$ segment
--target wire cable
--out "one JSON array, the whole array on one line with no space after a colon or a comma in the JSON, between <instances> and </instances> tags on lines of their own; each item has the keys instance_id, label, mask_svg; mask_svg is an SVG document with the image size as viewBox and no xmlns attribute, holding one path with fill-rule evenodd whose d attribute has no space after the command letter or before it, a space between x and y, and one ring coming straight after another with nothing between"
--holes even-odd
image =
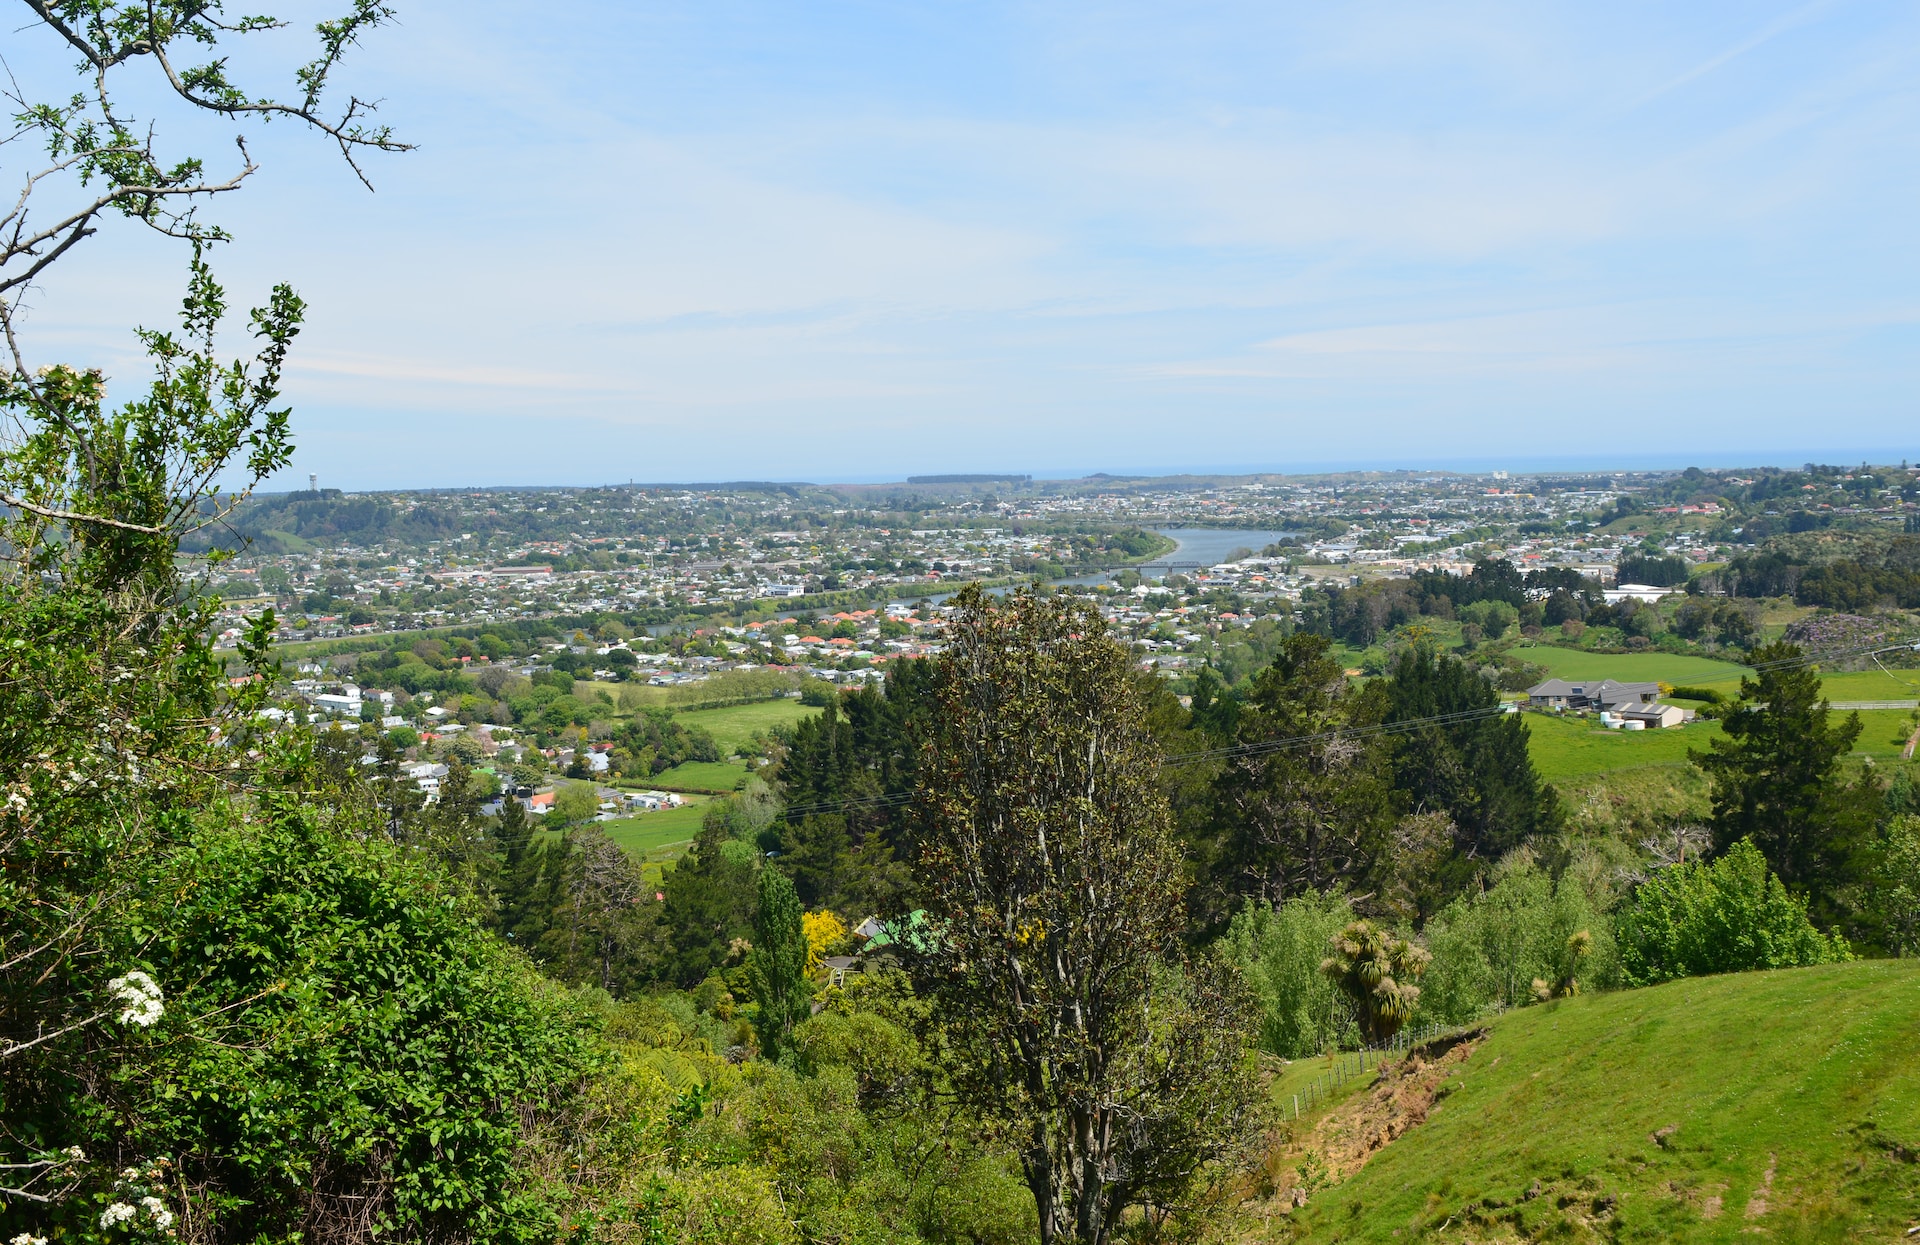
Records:
<instances>
[{"instance_id":1,"label":"wire cable","mask_svg":"<svg viewBox=\"0 0 1920 1245\"><path fill-rule=\"evenodd\" d=\"M1162 757L1158 764L1164 767L1214 760L1260 756L1342 738L1356 740L1406 733L1422 729L1467 724L1505 715L1511 711L1507 701L1495 704L1426 717L1254 742ZM916 797L908 791L894 794L787 806L782 812L782 816L820 814L868 809L883 810L909 805ZM1872 656L1878 665L1878 654L1920 650L1920 644L1902 644L1810 655L1752 665L1756 672L1783 670L1856 656Z\"/></svg>"},{"instance_id":2,"label":"wire cable","mask_svg":"<svg viewBox=\"0 0 1920 1245\"><path fill-rule=\"evenodd\" d=\"M1163 757L1158 763L1162 767L1239 756L1257 756L1342 738L1361 739L1408 732L1420 729L1469 723L1506 715L1509 711L1507 704L1500 703L1450 713L1356 728L1334 730ZM911 793L898 793L836 801L823 801L787 806L782 815L827 813L860 809L886 809L908 804L916 797Z\"/></svg>"}]
</instances>

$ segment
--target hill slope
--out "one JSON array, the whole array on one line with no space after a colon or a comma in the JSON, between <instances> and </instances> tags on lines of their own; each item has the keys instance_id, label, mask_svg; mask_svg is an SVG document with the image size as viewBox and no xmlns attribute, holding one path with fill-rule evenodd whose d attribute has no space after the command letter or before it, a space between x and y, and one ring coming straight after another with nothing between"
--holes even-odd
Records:
<instances>
[{"instance_id":1,"label":"hill slope","mask_svg":"<svg viewBox=\"0 0 1920 1245\"><path fill-rule=\"evenodd\" d=\"M1699 979L1538 1006L1499 1018L1468 1050L1451 1052L1428 1116L1291 1216L1255 1225L1249 1239L1325 1241L1569 1241L1902 1240L1920 1211L1920 961L1877 961ZM1386 1110L1393 1086L1379 1085L1349 1098L1293 1143L1297 1153L1366 1127L1367 1109Z\"/></svg>"}]
</instances>

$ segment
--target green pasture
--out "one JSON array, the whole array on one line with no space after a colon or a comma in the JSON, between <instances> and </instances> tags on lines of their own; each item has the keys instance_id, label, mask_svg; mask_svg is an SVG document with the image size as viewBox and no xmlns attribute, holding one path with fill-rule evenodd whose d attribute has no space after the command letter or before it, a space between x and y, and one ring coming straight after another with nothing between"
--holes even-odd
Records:
<instances>
[{"instance_id":1,"label":"green pasture","mask_svg":"<svg viewBox=\"0 0 1920 1245\"><path fill-rule=\"evenodd\" d=\"M1547 645L1530 645L1509 650L1511 656L1546 668L1551 676L1573 680L1614 679L1625 682L1664 682L1675 685L1709 687L1729 696L1737 695L1740 678L1752 676L1752 670L1737 663L1693 656L1653 652L1621 654L1593 653ZM1823 674L1823 688L1830 699L1839 701L1920 700L1920 669L1895 669L1890 672L1875 670Z\"/></svg>"},{"instance_id":2,"label":"green pasture","mask_svg":"<svg viewBox=\"0 0 1920 1245\"><path fill-rule=\"evenodd\" d=\"M708 791L731 791L744 782L749 772L746 766L734 763L686 762L657 774L639 785L650 789Z\"/></svg>"},{"instance_id":3,"label":"green pasture","mask_svg":"<svg viewBox=\"0 0 1920 1245\"><path fill-rule=\"evenodd\" d=\"M1698 722L1683 727L1637 731L1609 730L1600 727L1597 718L1529 713L1523 716L1530 734L1529 753L1542 779L1556 783L1619 770L1645 766L1685 764L1689 748L1705 751L1708 740L1721 734L1718 723Z\"/></svg>"},{"instance_id":4,"label":"green pasture","mask_svg":"<svg viewBox=\"0 0 1920 1245\"><path fill-rule=\"evenodd\" d=\"M1597 680L1609 678L1624 682L1665 682L1678 685L1707 686L1735 693L1740 677L1752 671L1736 663L1688 655L1654 652L1619 654L1594 653L1548 645L1530 645L1510 649L1510 656L1545 668L1550 676L1571 680Z\"/></svg>"},{"instance_id":5,"label":"green pasture","mask_svg":"<svg viewBox=\"0 0 1920 1245\"><path fill-rule=\"evenodd\" d=\"M777 726L790 726L820 712L819 708L803 705L796 699L780 699L734 706L676 712L675 719L687 727L699 726L708 731L725 753L730 753L750 740L754 735L767 733Z\"/></svg>"},{"instance_id":6,"label":"green pasture","mask_svg":"<svg viewBox=\"0 0 1920 1245\"><path fill-rule=\"evenodd\" d=\"M1529 753L1543 780L1560 783L1637 767L1686 764L1689 749L1705 751L1710 740L1723 734L1718 722L1695 722L1682 727L1639 731L1605 730L1596 718L1529 713L1523 717L1529 729ZM1852 754L1874 759L1876 763L1896 761L1913 727L1912 710L1859 710L1863 728Z\"/></svg>"},{"instance_id":7,"label":"green pasture","mask_svg":"<svg viewBox=\"0 0 1920 1245\"><path fill-rule=\"evenodd\" d=\"M666 871L685 851L699 832L705 813L703 797L693 796L681 807L601 823L596 827L640 864L644 884L656 887L662 883Z\"/></svg>"},{"instance_id":8,"label":"green pasture","mask_svg":"<svg viewBox=\"0 0 1920 1245\"><path fill-rule=\"evenodd\" d=\"M1920 1002L1920 961L1879 960L1683 980L1651 988L1579 997L1522 1009L1496 1019L1425 1118L1341 1182L1313 1194L1304 1209L1252 1224L1247 1240L1322 1242L1513 1241L1898 1241L1920 1214ZM1289 1144L1310 1148L1314 1136L1303 1132Z\"/></svg>"}]
</instances>

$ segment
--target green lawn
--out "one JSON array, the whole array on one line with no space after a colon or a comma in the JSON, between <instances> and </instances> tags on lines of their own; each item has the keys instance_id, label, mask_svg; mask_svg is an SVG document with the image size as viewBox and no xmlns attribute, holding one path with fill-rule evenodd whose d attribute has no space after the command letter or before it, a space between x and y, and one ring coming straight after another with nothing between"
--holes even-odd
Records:
<instances>
[{"instance_id":1,"label":"green lawn","mask_svg":"<svg viewBox=\"0 0 1920 1245\"><path fill-rule=\"evenodd\" d=\"M732 763L687 762L656 775L641 785L654 789L669 790L730 791L743 783L749 772L745 765Z\"/></svg>"},{"instance_id":2,"label":"green lawn","mask_svg":"<svg viewBox=\"0 0 1920 1245\"><path fill-rule=\"evenodd\" d=\"M629 853L644 862L667 849L690 842L698 834L705 812L704 801L697 797L691 797L692 802L679 808L641 814L633 817L599 823L597 827L610 839Z\"/></svg>"},{"instance_id":3,"label":"green lawn","mask_svg":"<svg viewBox=\"0 0 1920 1245\"><path fill-rule=\"evenodd\" d=\"M1601 729L1596 718L1527 713L1524 718L1530 733L1529 751L1537 770L1546 781L1558 783L1641 766L1685 764L1689 749L1705 751L1710 740L1723 734L1718 722L1697 722L1683 727L1633 732ZM1874 758L1877 764L1896 760L1913 728L1911 710L1859 710L1863 729L1852 752Z\"/></svg>"},{"instance_id":4,"label":"green lawn","mask_svg":"<svg viewBox=\"0 0 1920 1245\"><path fill-rule=\"evenodd\" d=\"M1920 1213L1920 1025L1920 962L1885 960L1695 979L1525 1008L1496 1020L1425 1119L1293 1215L1253 1216L1243 1239L1316 1242L1515 1241L1896 1241ZM1316 1135L1303 1131L1291 1144L1310 1147Z\"/></svg>"},{"instance_id":5,"label":"green lawn","mask_svg":"<svg viewBox=\"0 0 1920 1245\"><path fill-rule=\"evenodd\" d=\"M1537 712L1523 715L1530 732L1529 751L1536 769L1546 781L1557 782L1642 766L1686 763L1688 749L1706 750L1708 740L1721 734L1718 723L1695 723L1684 727L1635 731L1602 729L1596 717L1557 717Z\"/></svg>"},{"instance_id":6,"label":"green lawn","mask_svg":"<svg viewBox=\"0 0 1920 1245\"><path fill-rule=\"evenodd\" d=\"M1623 654L1592 653L1546 645L1532 645L1509 650L1511 656L1546 668L1553 677L1576 680L1612 678L1624 682L1659 682L1697 686L1725 686L1725 691L1736 691L1739 677L1752 671L1735 663L1685 655L1652 652Z\"/></svg>"},{"instance_id":7,"label":"green lawn","mask_svg":"<svg viewBox=\"0 0 1920 1245\"><path fill-rule=\"evenodd\" d=\"M776 726L791 725L820 712L819 708L802 705L797 699L782 699L735 706L677 712L674 719L690 727L697 725L707 730L726 753L749 741L753 735L766 733Z\"/></svg>"}]
</instances>

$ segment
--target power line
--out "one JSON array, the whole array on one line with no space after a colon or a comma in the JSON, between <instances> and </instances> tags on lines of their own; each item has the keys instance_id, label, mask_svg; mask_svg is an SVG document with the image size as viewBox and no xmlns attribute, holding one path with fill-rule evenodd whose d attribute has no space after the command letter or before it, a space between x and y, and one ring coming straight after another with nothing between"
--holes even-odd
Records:
<instances>
[{"instance_id":1,"label":"power line","mask_svg":"<svg viewBox=\"0 0 1920 1245\"><path fill-rule=\"evenodd\" d=\"M1463 724L1504 715L1509 711L1504 703L1450 713L1356 728L1335 730L1162 757L1158 763L1162 767L1239 756L1256 756L1341 738L1360 739L1408 732L1432 726ZM903 793L787 806L783 811L785 815L891 808L912 802L914 795Z\"/></svg>"},{"instance_id":2,"label":"power line","mask_svg":"<svg viewBox=\"0 0 1920 1245\"><path fill-rule=\"evenodd\" d=\"M1920 652L1920 643L1877 646L1829 653L1805 654L1797 657L1750 664L1750 668L1760 673L1807 666L1829 661L1836 661L1858 656L1875 656L1885 653L1911 651Z\"/></svg>"},{"instance_id":3,"label":"power line","mask_svg":"<svg viewBox=\"0 0 1920 1245\"><path fill-rule=\"evenodd\" d=\"M1365 739L1410 732L1426 728L1467 724L1508 714L1509 705L1498 703L1459 711L1356 728L1341 729L1166 756L1157 763L1163 767L1220 759L1260 756L1338 739ZM915 797L909 792L787 806L782 815L829 813L864 809L883 810L910 804ZM1920 644L1902 644L1786 658L1751 666L1757 672L1776 671L1858 656L1875 656L1885 653L1911 651L1920 652Z\"/></svg>"}]
</instances>

